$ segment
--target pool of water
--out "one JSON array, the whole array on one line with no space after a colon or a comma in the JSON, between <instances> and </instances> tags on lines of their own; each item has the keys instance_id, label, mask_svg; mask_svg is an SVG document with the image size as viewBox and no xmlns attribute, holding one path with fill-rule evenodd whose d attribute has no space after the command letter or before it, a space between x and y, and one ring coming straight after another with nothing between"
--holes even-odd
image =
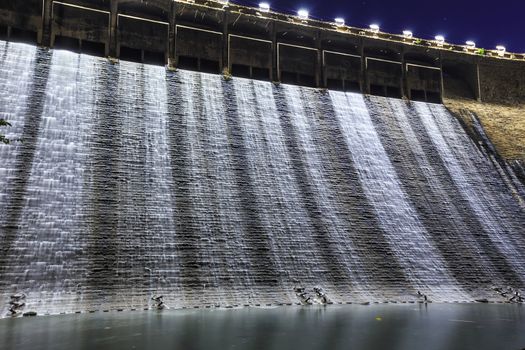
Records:
<instances>
[{"instance_id":1,"label":"pool of water","mask_svg":"<svg viewBox=\"0 0 525 350\"><path fill-rule=\"evenodd\" d=\"M358 305L319 307L284 307L264 309L252 308L233 310L191 310L137 311L6 319L0 320L0 349L34 350L41 349L95 349L99 350L132 349L211 349L215 350L236 349L248 350L253 349L401 349L405 350L418 349L462 349L525 349L525 313L522 305L508 304L435 304L415 305Z\"/></svg>"}]
</instances>

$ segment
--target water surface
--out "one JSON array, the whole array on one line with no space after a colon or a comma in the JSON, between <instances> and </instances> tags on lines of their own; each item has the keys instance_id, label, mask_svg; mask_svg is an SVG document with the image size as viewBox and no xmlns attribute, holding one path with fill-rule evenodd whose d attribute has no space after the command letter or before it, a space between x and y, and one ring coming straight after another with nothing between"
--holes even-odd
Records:
<instances>
[{"instance_id":1,"label":"water surface","mask_svg":"<svg viewBox=\"0 0 525 350\"><path fill-rule=\"evenodd\" d=\"M134 349L222 349L300 349L304 350L317 349L445 349L449 350L458 349L525 349L525 320L523 307L519 305L439 304L422 305L416 304L380 305L367 306L356 305L321 307L283 307L267 309L251 308L232 310L212 310L146 311L100 313L0 320L0 348L22 350L55 349L95 349L99 350Z\"/></svg>"}]
</instances>

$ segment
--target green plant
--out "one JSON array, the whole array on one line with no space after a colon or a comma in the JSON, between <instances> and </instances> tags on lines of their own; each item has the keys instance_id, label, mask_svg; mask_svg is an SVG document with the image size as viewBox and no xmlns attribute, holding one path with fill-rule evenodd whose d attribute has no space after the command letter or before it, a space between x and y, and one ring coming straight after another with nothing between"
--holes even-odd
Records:
<instances>
[{"instance_id":1,"label":"green plant","mask_svg":"<svg viewBox=\"0 0 525 350\"><path fill-rule=\"evenodd\" d=\"M232 79L232 75L231 74L227 68L225 68L222 73L223 74L223 78L227 81L231 80Z\"/></svg>"},{"instance_id":2,"label":"green plant","mask_svg":"<svg viewBox=\"0 0 525 350\"><path fill-rule=\"evenodd\" d=\"M483 48L479 48L476 52L477 54L482 56L486 55L486 49Z\"/></svg>"},{"instance_id":3,"label":"green plant","mask_svg":"<svg viewBox=\"0 0 525 350\"><path fill-rule=\"evenodd\" d=\"M420 39L416 39L414 42L414 44L418 45L422 44L422 40Z\"/></svg>"}]
</instances>

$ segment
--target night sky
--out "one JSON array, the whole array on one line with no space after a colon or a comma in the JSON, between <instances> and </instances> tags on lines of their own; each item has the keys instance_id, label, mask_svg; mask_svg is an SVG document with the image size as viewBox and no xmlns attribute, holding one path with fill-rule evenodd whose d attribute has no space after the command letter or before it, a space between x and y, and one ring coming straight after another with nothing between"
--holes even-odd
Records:
<instances>
[{"instance_id":1,"label":"night sky","mask_svg":"<svg viewBox=\"0 0 525 350\"><path fill-rule=\"evenodd\" d=\"M447 42L463 45L466 40L474 40L479 48L494 49L497 44L505 45L508 51L519 53L525 52L525 0L443 0L439 1L419 0L272 0L263 0L269 2L274 11L294 14L300 8L308 9L311 17L331 21L336 17L343 17L348 25L358 27L366 27L373 22L380 25L382 31L393 33L401 33L405 28L414 31L414 36L426 39L432 39L440 33L446 37ZM259 0L232 0L233 2L251 6L258 6Z\"/></svg>"}]
</instances>

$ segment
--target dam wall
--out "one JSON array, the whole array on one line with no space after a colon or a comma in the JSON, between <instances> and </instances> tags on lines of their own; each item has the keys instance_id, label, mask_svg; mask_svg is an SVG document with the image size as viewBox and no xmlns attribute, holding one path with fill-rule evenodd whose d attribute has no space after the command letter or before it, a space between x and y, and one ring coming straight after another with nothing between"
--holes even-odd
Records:
<instances>
[{"instance_id":1,"label":"dam wall","mask_svg":"<svg viewBox=\"0 0 525 350\"><path fill-rule=\"evenodd\" d=\"M419 290L435 302L469 302L481 298L503 302L492 287L525 288L525 214L518 195L524 191L508 186L514 180L500 170L487 153L468 137L456 118L443 105L339 91L331 91L200 72L124 61L115 64L105 58L0 40L0 117L13 124L4 130L8 138L22 141L0 147L0 296L2 317L7 314L10 294L26 293L26 309L47 314L152 308L151 296L161 294L171 308L261 307L297 304L292 288L322 286L333 303L389 302L402 303L417 302Z\"/></svg>"},{"instance_id":2,"label":"dam wall","mask_svg":"<svg viewBox=\"0 0 525 350\"><path fill-rule=\"evenodd\" d=\"M5 0L0 3L0 117L13 125L2 130L14 143L0 147L0 312L5 316L10 294L26 293L26 309L45 314L152 308L151 296L161 294L170 308L260 307L297 304L292 288L322 286L333 303L390 302L417 302L419 290L437 302L469 302L482 298L502 302L492 287L525 288L525 160L522 113L525 96L525 55L472 50L467 47L361 29L213 1L125 0Z\"/></svg>"},{"instance_id":3,"label":"dam wall","mask_svg":"<svg viewBox=\"0 0 525 350\"><path fill-rule=\"evenodd\" d=\"M426 40L344 26L272 12L222 2L197 0L185 1L158 0L145 2L137 0L29 0L25 1L5 0L0 5L0 33L5 39L30 41L46 47L66 48L74 51L145 63L166 64L170 67L215 73L226 72L235 76L315 87L431 102L441 102L443 97L459 97L486 102L521 101L525 99L525 54L504 53L500 56L496 51L487 50L482 53L464 46Z\"/></svg>"}]
</instances>

